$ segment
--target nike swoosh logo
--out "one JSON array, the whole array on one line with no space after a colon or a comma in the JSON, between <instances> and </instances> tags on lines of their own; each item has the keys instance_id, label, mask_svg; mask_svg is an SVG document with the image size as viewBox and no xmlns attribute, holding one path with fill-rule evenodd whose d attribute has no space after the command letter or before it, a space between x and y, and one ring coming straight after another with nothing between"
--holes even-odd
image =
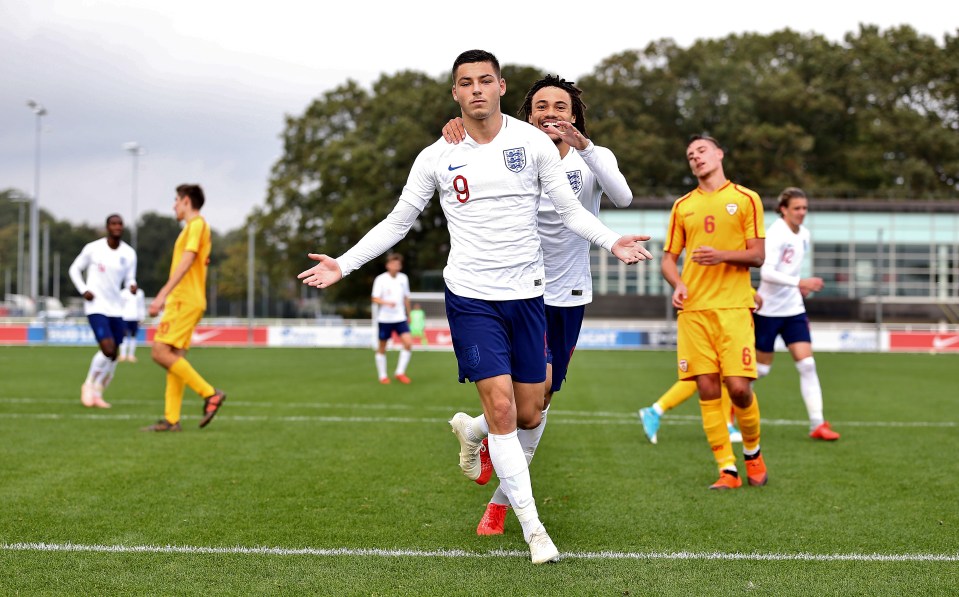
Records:
<instances>
[{"instance_id":1,"label":"nike swoosh logo","mask_svg":"<svg viewBox=\"0 0 959 597\"><path fill-rule=\"evenodd\" d=\"M959 335L954 336L943 338L938 336L934 337L933 342L933 347L936 349L940 349L948 347L957 343L959 343Z\"/></svg>"},{"instance_id":2,"label":"nike swoosh logo","mask_svg":"<svg viewBox=\"0 0 959 597\"><path fill-rule=\"evenodd\" d=\"M220 335L220 330L213 330L202 333L197 333L195 332L192 334L191 343L195 343L198 344L215 337Z\"/></svg>"},{"instance_id":3,"label":"nike swoosh logo","mask_svg":"<svg viewBox=\"0 0 959 597\"><path fill-rule=\"evenodd\" d=\"M450 171L453 171L466 166L468 164L464 164L459 166L453 166L451 163L448 167L449 172Z\"/></svg>"}]
</instances>

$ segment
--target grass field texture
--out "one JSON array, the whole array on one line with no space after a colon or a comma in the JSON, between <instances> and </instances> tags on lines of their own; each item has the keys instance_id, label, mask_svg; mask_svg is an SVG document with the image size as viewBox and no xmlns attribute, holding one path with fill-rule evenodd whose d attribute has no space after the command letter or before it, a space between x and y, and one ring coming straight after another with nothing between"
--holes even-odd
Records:
<instances>
[{"instance_id":1,"label":"grass field texture","mask_svg":"<svg viewBox=\"0 0 959 597\"><path fill-rule=\"evenodd\" d=\"M141 348L138 364L121 363L106 396L112 410L84 410L78 393L94 348L6 347L0 349L0 505L0 594L575 595L953 595L959 593L958 355L817 354L827 417L843 438L832 444L810 441L796 372L787 354L778 354L771 376L757 383L763 420L762 445L770 476L769 486L718 493L706 490L717 474L692 400L664 417L657 446L646 443L635 410L651 403L676 379L674 353L577 351L566 385L553 401L549 423L531 470L540 515L564 557L559 564L534 567L512 513L502 537L477 537L474 528L497 481L482 488L462 477L457 465L458 445L446 422L456 411L479 412L474 386L457 384L452 353L415 353L409 371L413 385L378 385L371 350L196 349L189 359L211 382L227 391L228 401L207 429L197 429L202 401L187 389L183 433L151 434L138 431L162 415L164 374Z\"/></svg>"}]
</instances>

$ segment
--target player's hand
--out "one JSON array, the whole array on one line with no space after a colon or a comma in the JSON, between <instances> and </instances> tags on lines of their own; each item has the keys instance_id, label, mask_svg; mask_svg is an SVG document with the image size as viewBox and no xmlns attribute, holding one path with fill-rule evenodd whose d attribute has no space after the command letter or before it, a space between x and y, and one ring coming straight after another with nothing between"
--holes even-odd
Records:
<instances>
[{"instance_id":1,"label":"player's hand","mask_svg":"<svg viewBox=\"0 0 959 597\"><path fill-rule=\"evenodd\" d=\"M627 264L631 264L652 259L652 256L646 248L639 243L649 240L651 237L647 235L626 235L621 237L613 246L611 250L612 254Z\"/></svg>"},{"instance_id":2,"label":"player's hand","mask_svg":"<svg viewBox=\"0 0 959 597\"><path fill-rule=\"evenodd\" d=\"M757 311L761 309L763 304L763 299L761 295L756 292L753 296L755 306L754 307L753 311Z\"/></svg>"},{"instance_id":3,"label":"player's hand","mask_svg":"<svg viewBox=\"0 0 959 597\"><path fill-rule=\"evenodd\" d=\"M150 304L148 308L148 312L151 317L157 316L163 308L165 304L165 295L158 295Z\"/></svg>"},{"instance_id":4,"label":"player's hand","mask_svg":"<svg viewBox=\"0 0 959 597\"><path fill-rule=\"evenodd\" d=\"M315 266L298 274L297 278L302 280L304 284L319 288L325 288L331 286L343 278L342 271L335 259L324 254L309 254L308 257L313 260L319 262Z\"/></svg>"},{"instance_id":5,"label":"player's hand","mask_svg":"<svg viewBox=\"0 0 959 597\"><path fill-rule=\"evenodd\" d=\"M448 122L442 129L442 133L444 138L447 142L455 145L466 139L466 133L462 118L456 117Z\"/></svg>"},{"instance_id":6,"label":"player's hand","mask_svg":"<svg viewBox=\"0 0 959 597\"><path fill-rule=\"evenodd\" d=\"M679 283L674 290L672 297L672 304L675 309L683 309L685 300L688 298L688 290L684 283Z\"/></svg>"},{"instance_id":7,"label":"player's hand","mask_svg":"<svg viewBox=\"0 0 959 597\"><path fill-rule=\"evenodd\" d=\"M571 123L566 121L556 121L553 125L554 132L558 135L563 142L580 151L585 150L589 143L589 139L582 135L578 129Z\"/></svg>"},{"instance_id":8,"label":"player's hand","mask_svg":"<svg viewBox=\"0 0 959 597\"><path fill-rule=\"evenodd\" d=\"M712 265L717 265L723 262L722 252L710 246L700 246L693 250L691 257L692 261L701 265L711 266Z\"/></svg>"},{"instance_id":9,"label":"player's hand","mask_svg":"<svg viewBox=\"0 0 959 597\"><path fill-rule=\"evenodd\" d=\"M95 297L93 293L92 292L88 290L88 291L84 292L82 296L87 301L92 301Z\"/></svg>"},{"instance_id":10,"label":"player's hand","mask_svg":"<svg viewBox=\"0 0 959 597\"><path fill-rule=\"evenodd\" d=\"M810 277L812 278L801 279L798 285L801 295L805 298L810 294L822 290L825 282L819 277Z\"/></svg>"}]
</instances>

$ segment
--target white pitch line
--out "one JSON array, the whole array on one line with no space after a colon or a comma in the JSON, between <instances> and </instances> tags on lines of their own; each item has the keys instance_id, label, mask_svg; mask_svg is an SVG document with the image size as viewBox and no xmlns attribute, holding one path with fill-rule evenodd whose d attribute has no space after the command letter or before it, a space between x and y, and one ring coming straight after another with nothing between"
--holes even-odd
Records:
<instances>
[{"instance_id":1,"label":"white pitch line","mask_svg":"<svg viewBox=\"0 0 959 597\"><path fill-rule=\"evenodd\" d=\"M339 409L370 411L389 410L454 413L462 409L464 405L446 406L424 406L389 403L357 404L306 402L302 403L282 402L242 401L230 400L231 407L279 409L278 408ZM554 407L550 410L557 417L553 420L559 424L587 425L592 424L614 424L627 425L638 424L638 418L635 412L595 411L571 411ZM276 420L287 422L310 421L347 422L386 422L435 423L440 419L417 417L324 416L303 416L249 415L231 417L237 420L257 421ZM837 426L867 427L956 428L959 423L950 421L850 421L833 420ZM143 417L136 415L108 415L99 410L91 413L0 413L0 417L54 419L70 418L121 419L138 419ZM22 397L0 398L0 404L68 404L62 399L45 399ZM663 422L669 424L701 424L701 416L670 414L663 417ZM808 426L807 420L770 419L762 418L762 424L772 426ZM124 406L137 405L157 406L158 400L125 400L121 401Z\"/></svg>"},{"instance_id":2,"label":"white pitch line","mask_svg":"<svg viewBox=\"0 0 959 597\"><path fill-rule=\"evenodd\" d=\"M226 547L135 545L91 545L68 543L23 543L0 544L0 551L55 552L198 554L306 556L332 557L345 556L400 558L462 558L469 559L515 557L528 557L528 552L513 550L470 551L466 550L443 550L352 548L290 548L268 547ZM604 560L699 560L722 561L801 561L828 562L851 561L884 563L891 562L959 562L959 554L909 553L894 554L868 553L841 553L819 554L804 552L790 553L694 552L628 552L602 551L598 552L567 552L560 555L565 559Z\"/></svg>"},{"instance_id":3,"label":"white pitch line","mask_svg":"<svg viewBox=\"0 0 959 597\"><path fill-rule=\"evenodd\" d=\"M352 415L229 415L220 415L219 419L246 422L267 422L272 421L293 423L300 422L364 423L394 423L439 424L448 422L446 418L416 417L395 417ZM149 420L149 415L129 413L125 414L97 411L68 413L32 413L0 412L0 419L74 420L97 421L128 420ZM552 424L565 425L617 425L634 426L639 425L638 419L631 414L621 413L614 418L564 418L564 411L552 410L554 417L550 419ZM836 426L892 428L956 428L958 423L947 421L930 422L864 421L835 421ZM808 427L808 421L802 420L770 419L762 419L762 425L777 427ZM664 423L671 425L701 425L701 418L696 416L676 415L665 418ZM349 406L337 405L337 408L364 409L360 406ZM195 418L187 415L186 419Z\"/></svg>"}]
</instances>

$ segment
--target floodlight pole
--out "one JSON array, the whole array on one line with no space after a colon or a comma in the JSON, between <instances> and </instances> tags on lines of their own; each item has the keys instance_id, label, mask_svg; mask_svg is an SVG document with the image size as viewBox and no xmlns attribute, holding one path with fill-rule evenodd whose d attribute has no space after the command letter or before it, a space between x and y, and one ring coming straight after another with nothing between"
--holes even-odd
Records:
<instances>
[{"instance_id":1,"label":"floodlight pole","mask_svg":"<svg viewBox=\"0 0 959 597\"><path fill-rule=\"evenodd\" d=\"M137 250L137 205L138 183L138 158L145 154L145 150L135 140L124 144L122 148L132 156L132 189L131 193L132 211L132 220L129 225L131 232L131 243L134 250Z\"/></svg>"},{"instance_id":2,"label":"floodlight pole","mask_svg":"<svg viewBox=\"0 0 959 597\"><path fill-rule=\"evenodd\" d=\"M41 147L42 117L46 115L48 110L41 104L31 99L27 101L27 105L34 113L36 117L34 194L31 204L30 221L30 297L38 306L39 286L39 191L40 181Z\"/></svg>"}]
</instances>

